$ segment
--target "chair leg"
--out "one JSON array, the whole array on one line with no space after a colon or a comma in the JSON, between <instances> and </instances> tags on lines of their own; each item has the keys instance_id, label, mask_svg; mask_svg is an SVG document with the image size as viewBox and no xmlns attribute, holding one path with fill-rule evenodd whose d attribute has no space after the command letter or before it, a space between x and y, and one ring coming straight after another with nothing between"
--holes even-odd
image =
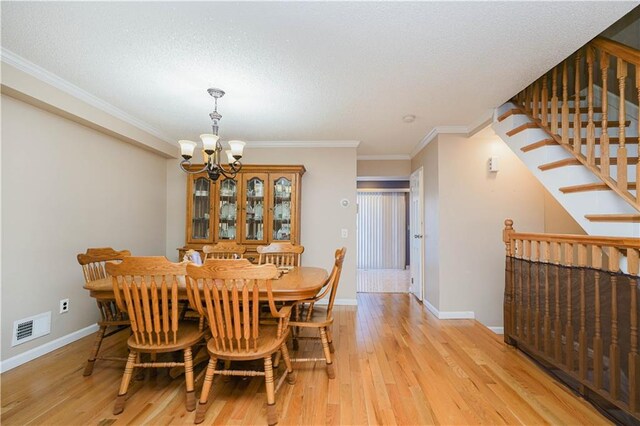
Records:
<instances>
[{"instance_id":1,"label":"chair leg","mask_svg":"<svg viewBox=\"0 0 640 426\"><path fill-rule=\"evenodd\" d=\"M269 356L264 358L265 380L266 391L267 397L267 421L269 426L277 424L277 413L275 405L275 391L274 380L271 356Z\"/></svg>"},{"instance_id":2,"label":"chair leg","mask_svg":"<svg viewBox=\"0 0 640 426\"><path fill-rule=\"evenodd\" d=\"M292 385L295 384L296 376L292 366L291 360L287 349L286 342L281 345L281 353L286 367L287 373L286 371L287 376L286 379L288 384Z\"/></svg>"},{"instance_id":3,"label":"chair leg","mask_svg":"<svg viewBox=\"0 0 640 426\"><path fill-rule=\"evenodd\" d=\"M329 379L335 379L335 373L328 342L327 335L325 327L321 327L319 330L326 362L327 372Z\"/></svg>"},{"instance_id":4,"label":"chair leg","mask_svg":"<svg viewBox=\"0 0 640 426\"><path fill-rule=\"evenodd\" d=\"M327 328L326 330L328 341L330 352L333 353L335 352L335 348L333 342L332 332L330 328Z\"/></svg>"},{"instance_id":5,"label":"chair leg","mask_svg":"<svg viewBox=\"0 0 640 426\"><path fill-rule=\"evenodd\" d=\"M90 353L83 374L85 376L90 376L92 373L96 358L98 354L103 339L106 331L107 327L106 325L101 325L95 336L94 344Z\"/></svg>"},{"instance_id":6,"label":"chair leg","mask_svg":"<svg viewBox=\"0 0 640 426\"><path fill-rule=\"evenodd\" d=\"M279 363L282 355L280 351L276 352L274 357L273 364L273 368L277 369L279 367Z\"/></svg>"},{"instance_id":7,"label":"chair leg","mask_svg":"<svg viewBox=\"0 0 640 426\"><path fill-rule=\"evenodd\" d=\"M184 351L184 363L185 373L186 395L186 409L190 412L195 410L195 406L194 381L193 365L192 352L191 348L186 348Z\"/></svg>"},{"instance_id":8,"label":"chair leg","mask_svg":"<svg viewBox=\"0 0 640 426\"><path fill-rule=\"evenodd\" d=\"M158 368L151 368L150 373L149 371L150 377L155 377L157 376ZM157 354L155 353L150 353L150 362L155 363L157 360Z\"/></svg>"},{"instance_id":9,"label":"chair leg","mask_svg":"<svg viewBox=\"0 0 640 426\"><path fill-rule=\"evenodd\" d=\"M206 371L201 393L201 395L196 411L195 419L194 423L198 424L203 422L205 416L208 397L211 388L216 366L217 362L217 358L210 358Z\"/></svg>"},{"instance_id":10,"label":"chair leg","mask_svg":"<svg viewBox=\"0 0 640 426\"><path fill-rule=\"evenodd\" d=\"M131 351L128 357L124 372L121 383L118 395L115 402L113 413L115 415L119 414L123 412L128 388L132 375L134 367L138 353Z\"/></svg>"}]
</instances>

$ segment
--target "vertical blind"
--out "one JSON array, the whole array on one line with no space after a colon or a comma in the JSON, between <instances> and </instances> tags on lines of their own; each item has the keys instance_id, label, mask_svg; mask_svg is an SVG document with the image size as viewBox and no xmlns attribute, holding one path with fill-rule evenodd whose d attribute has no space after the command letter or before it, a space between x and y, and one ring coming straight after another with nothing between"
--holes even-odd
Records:
<instances>
[{"instance_id":1,"label":"vertical blind","mask_svg":"<svg viewBox=\"0 0 640 426\"><path fill-rule=\"evenodd\" d=\"M357 196L358 210L357 220L358 238L358 251L357 268L362 269L405 269L405 244L406 240L405 225L405 193L383 192L359 192Z\"/></svg>"}]
</instances>

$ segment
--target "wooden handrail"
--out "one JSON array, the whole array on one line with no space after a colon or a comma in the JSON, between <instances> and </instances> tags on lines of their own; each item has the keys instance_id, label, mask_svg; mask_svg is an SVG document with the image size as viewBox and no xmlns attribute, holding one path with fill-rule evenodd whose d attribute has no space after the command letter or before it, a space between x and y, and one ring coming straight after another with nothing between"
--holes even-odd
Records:
<instances>
[{"instance_id":1,"label":"wooden handrail","mask_svg":"<svg viewBox=\"0 0 640 426\"><path fill-rule=\"evenodd\" d=\"M504 338L506 343L522 349L535 358L562 371L574 382L580 383L579 392L585 396L597 395L640 421L640 332L640 238L599 237L561 234L515 233L512 219L506 219L503 234L506 250L504 306Z\"/></svg>"},{"instance_id":2,"label":"wooden handrail","mask_svg":"<svg viewBox=\"0 0 640 426\"><path fill-rule=\"evenodd\" d=\"M630 141L626 106L628 102L640 104L640 51L603 37L596 38L532 83L513 98L520 110L530 118L531 122L523 124L519 128L535 126L543 130L570 154L631 206L640 212L640 190L633 194L629 189L629 182L640 181L640 160L629 155L627 145ZM609 105L609 96L595 96L594 89L599 84L603 92L617 95L616 105ZM610 106L617 110L617 116L609 122ZM638 135L632 137L640 142L640 109L638 115ZM629 168L632 164L636 166L635 176L629 176ZM599 107L601 116L600 121L594 117ZM617 131L617 136L610 137L609 131ZM583 137L586 142L586 151L583 152ZM598 156L595 145L600 145ZM561 113L557 115L559 104ZM635 79L629 79L635 73Z\"/></svg>"},{"instance_id":3,"label":"wooden handrail","mask_svg":"<svg viewBox=\"0 0 640 426\"><path fill-rule=\"evenodd\" d=\"M600 36L598 36L591 41L591 45L604 51L635 65L640 65L640 51L631 47L613 40Z\"/></svg>"}]
</instances>

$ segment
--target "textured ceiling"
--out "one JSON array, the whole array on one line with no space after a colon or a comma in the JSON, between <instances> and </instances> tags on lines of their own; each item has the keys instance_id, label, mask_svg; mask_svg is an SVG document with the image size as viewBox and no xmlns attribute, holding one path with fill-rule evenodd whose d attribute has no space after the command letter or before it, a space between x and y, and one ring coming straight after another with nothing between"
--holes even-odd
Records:
<instances>
[{"instance_id":1,"label":"textured ceiling","mask_svg":"<svg viewBox=\"0 0 640 426\"><path fill-rule=\"evenodd\" d=\"M213 102L206 92L207 87L220 87L228 93L220 102L222 137L259 141L360 140L359 155L408 154L434 126L471 126L483 118L487 113L633 8L638 2L241 2L186 2L174 3L142 2L2 2L2 46L153 126L170 140L192 138L209 131L209 115ZM414 123L402 123L403 115L417 115Z\"/></svg>"}]
</instances>

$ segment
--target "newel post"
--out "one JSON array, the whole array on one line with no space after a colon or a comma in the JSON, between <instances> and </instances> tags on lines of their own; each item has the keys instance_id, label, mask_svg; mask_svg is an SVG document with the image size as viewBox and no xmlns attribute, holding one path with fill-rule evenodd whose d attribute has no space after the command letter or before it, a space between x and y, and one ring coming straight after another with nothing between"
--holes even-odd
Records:
<instances>
[{"instance_id":1,"label":"newel post","mask_svg":"<svg viewBox=\"0 0 640 426\"><path fill-rule=\"evenodd\" d=\"M511 238L513 233L515 232L513 228L513 220L507 218L504 223L505 227L503 231L503 240L505 244L506 251L505 254L505 284L503 308L504 339L505 343L512 345L516 344L515 340L511 337L515 331L514 328L514 304L513 277L513 258L512 256L515 248L513 247Z\"/></svg>"}]
</instances>

